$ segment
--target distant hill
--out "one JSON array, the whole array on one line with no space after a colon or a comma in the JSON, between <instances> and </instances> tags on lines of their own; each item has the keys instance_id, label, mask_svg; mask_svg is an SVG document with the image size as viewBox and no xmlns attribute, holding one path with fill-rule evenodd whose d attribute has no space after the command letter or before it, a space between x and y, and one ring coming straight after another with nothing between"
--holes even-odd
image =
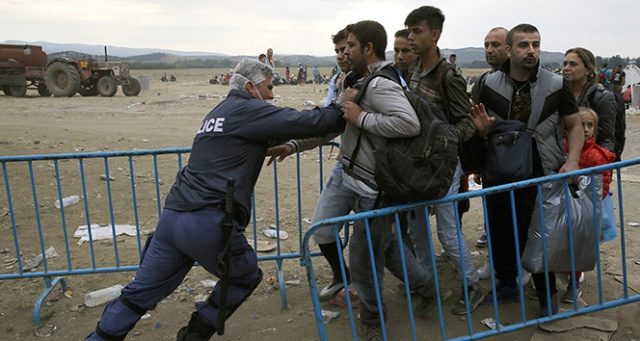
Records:
<instances>
[{"instance_id":1,"label":"distant hill","mask_svg":"<svg viewBox=\"0 0 640 341\"><path fill-rule=\"evenodd\" d=\"M42 46L43 50L48 54L67 51L75 51L86 54L104 56L105 52L105 47L104 45L53 43L42 41L29 42L13 40L8 40L2 43L9 44L25 44ZM204 55L225 56L227 55L212 52L192 51L188 52L168 49L148 48L131 48L106 45L108 55L124 57L129 57L157 53L162 53L179 55L184 56L200 56Z\"/></svg>"},{"instance_id":2,"label":"distant hill","mask_svg":"<svg viewBox=\"0 0 640 341\"><path fill-rule=\"evenodd\" d=\"M184 68L209 67L214 68L225 67L231 67L244 58L256 58L256 56L234 56L218 53L198 51L182 51L165 49L143 48L132 48L112 46L107 46L108 61L125 61L131 63L132 68ZM90 56L96 59L104 60L105 47L100 45L80 44L62 44L39 41L33 42L6 40L4 44L36 45L42 46L49 58L64 57L79 59ZM460 68L488 68L484 56L484 49L479 47L467 47L458 49L440 49L446 57L453 53L457 54L457 63ZM300 64L308 66L330 67L335 65L335 56L285 55L275 55L277 68L286 66L295 67ZM563 53L542 51L541 56L543 64L558 68L563 62ZM386 56L387 60L393 60L393 51L387 51Z\"/></svg>"}]
</instances>

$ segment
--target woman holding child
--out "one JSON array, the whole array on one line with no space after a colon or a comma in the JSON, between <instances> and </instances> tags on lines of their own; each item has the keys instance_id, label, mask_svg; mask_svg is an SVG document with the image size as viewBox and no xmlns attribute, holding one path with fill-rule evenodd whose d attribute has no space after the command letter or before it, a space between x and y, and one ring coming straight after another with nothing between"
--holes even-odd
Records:
<instances>
[{"instance_id":1,"label":"woman holding child","mask_svg":"<svg viewBox=\"0 0 640 341\"><path fill-rule=\"evenodd\" d=\"M614 94L607 90L601 85L595 82L597 71L595 67L595 57L590 51L584 48L577 47L568 50L565 54L562 71L565 79L571 84L580 109L580 113L585 133L585 142L579 164L580 168L587 168L614 162L615 130L616 105ZM569 274L569 283L563 298L564 303L573 303L575 299L580 297L582 293L580 285L585 276L581 271L574 274ZM604 186L603 191L603 198L608 194L610 180L610 172L604 172L603 177ZM578 279L574 291L572 282Z\"/></svg>"},{"instance_id":2,"label":"woman holding child","mask_svg":"<svg viewBox=\"0 0 640 341\"><path fill-rule=\"evenodd\" d=\"M596 143L609 151L614 152L615 139L614 135L615 131L616 105L614 94L607 90L601 85L595 82L597 76L597 72L595 66L595 58L592 52L584 48L578 47L567 50L565 54L562 71L565 79L570 83L572 87L579 106L587 107L592 109L597 113L599 123L596 138Z\"/></svg>"}]
</instances>

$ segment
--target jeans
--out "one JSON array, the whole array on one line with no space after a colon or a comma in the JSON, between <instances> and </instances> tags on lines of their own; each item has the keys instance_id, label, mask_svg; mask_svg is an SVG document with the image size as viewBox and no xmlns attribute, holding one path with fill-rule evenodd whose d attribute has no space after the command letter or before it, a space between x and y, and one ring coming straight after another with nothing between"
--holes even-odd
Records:
<instances>
[{"instance_id":1,"label":"jeans","mask_svg":"<svg viewBox=\"0 0 640 341\"><path fill-rule=\"evenodd\" d=\"M410 251L398 238L398 231L393 223L394 216L384 216L368 220L370 225L371 247L374 259L374 266L372 266L366 232L365 220L355 220L354 229L349 246L351 276L352 282L359 296L361 303L361 321L367 325L380 325L380 312L377 302L376 289L378 291L382 300L385 267L396 277L404 281L404 275L402 265L402 257L400 248L403 248L407 271L409 286L423 297L435 297L435 290L428 285L428 281L431 276L427 274ZM375 199L355 195L352 207L355 213L369 211L374 208ZM374 283L373 270L374 268L378 282L377 288ZM386 305L382 302L383 317L386 317Z\"/></svg>"},{"instance_id":2,"label":"jeans","mask_svg":"<svg viewBox=\"0 0 640 341\"><path fill-rule=\"evenodd\" d=\"M351 206L355 193L343 185L342 166L342 162L337 162L333 168L329 176L317 202L312 219L312 224L327 219L348 215L351 210ZM313 240L318 244L328 244L336 241L333 225L327 225L317 229L312 235ZM340 231L343 226L339 226Z\"/></svg>"},{"instance_id":3,"label":"jeans","mask_svg":"<svg viewBox=\"0 0 640 341\"><path fill-rule=\"evenodd\" d=\"M437 227L438 237L446 254L451 257L459 274L462 274L461 257L463 260L467 286L477 283L479 279L468 244L464 238L461 241L462 250L458 243L458 230L453 201L435 206L435 211ZM427 230L425 208L410 211L409 218L409 231L414 247L417 259L424 268L427 274L433 274L430 248L428 236L429 231ZM459 162L453 177L453 181L446 196L457 194L460 186L460 179L463 173ZM433 282L433 277L429 280Z\"/></svg>"}]
</instances>

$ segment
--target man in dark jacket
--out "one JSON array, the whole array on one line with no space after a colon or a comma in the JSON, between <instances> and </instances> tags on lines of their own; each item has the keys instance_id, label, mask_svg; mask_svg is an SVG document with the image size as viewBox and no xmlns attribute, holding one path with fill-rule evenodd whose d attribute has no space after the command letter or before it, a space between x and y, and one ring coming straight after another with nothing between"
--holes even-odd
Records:
<instances>
[{"instance_id":1,"label":"man in dark jacket","mask_svg":"<svg viewBox=\"0 0 640 341\"><path fill-rule=\"evenodd\" d=\"M154 309L159 302L173 292L181 283L196 261L207 271L220 277L217 266L219 257L227 242L221 225L225 218L224 204L228 177L235 180L233 207L235 211L234 226L229 237L230 253L225 319L229 317L254 290L262 279L262 271L258 268L256 254L245 238L244 231L250 217L252 192L260 172L269 146L274 143L294 138L321 136L344 129L345 122L337 105L301 111L273 106L263 100L272 98L274 70L258 61L246 59L238 64L230 81L231 90L226 98L205 117L195 136L189 161L186 167L180 170L166 200L164 209L153 236L147 240L139 269L134 280L123 289L121 297L108 304L95 330L86 340L123 340L146 311ZM209 340L217 329L218 313L220 309L221 286L219 281L207 301L197 303L188 325L179 331L177 340Z\"/></svg>"}]
</instances>

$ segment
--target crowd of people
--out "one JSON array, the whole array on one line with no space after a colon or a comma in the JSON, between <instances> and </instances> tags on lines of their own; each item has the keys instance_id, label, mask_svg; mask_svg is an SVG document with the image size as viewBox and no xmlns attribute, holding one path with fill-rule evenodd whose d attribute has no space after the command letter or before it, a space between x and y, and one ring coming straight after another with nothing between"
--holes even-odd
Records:
<instances>
[{"instance_id":1,"label":"crowd of people","mask_svg":"<svg viewBox=\"0 0 640 341\"><path fill-rule=\"evenodd\" d=\"M330 80L326 106L302 111L270 105L276 75L272 48L258 60L246 59L237 64L229 80L230 94L205 117L195 136L188 164L179 171L167 198L155 234L147 239L137 276L122 291L120 298L108 304L89 340L122 340L147 311L175 290L196 262L221 279L205 302L199 302L187 325L178 332L177 340L209 340L214 333L224 331L224 323L263 279L255 253L243 234L251 212L251 195L266 156L281 161L291 154L316 147L339 136L341 144L339 156L318 199L311 223L360 211L364 212L387 205L376 182L374 149L391 139L413 137L421 130L419 117L404 90L427 100L443 111L457 134L460 150L473 141L482 148L501 121L527 122L534 113L538 117L528 179L544 175L567 172L620 159L621 150L616 135L615 99L611 91L597 84L594 54L581 47L566 50L562 76L540 66L541 35L534 25L520 24L508 30L499 26L490 30L484 39L485 57L492 69L478 77L470 94L453 55L447 60L438 47L446 16L438 8L423 5L410 13L393 41L394 61L386 61L387 32L377 21L366 20L347 25L331 37L336 55L336 71ZM518 286L523 284L525 276L516 259L525 246L537 189L528 186L514 191L515 209L512 217L510 193L487 195L487 235L476 242L480 246L491 245L491 262L476 270L467 241L457 239L465 204L442 203L434 207L437 235L444 251L436 256L453 261L460 281L452 287L436 283L424 208L409 213L399 230L387 216L372 219L368 228L362 220L355 220L349 246L349 257L344 257L332 225L318 229L312 236L334 274L331 282L319 292L321 302L333 298L349 282L358 293L361 303L357 330L368 340L382 340L381 323L389 313L384 302L378 306L376 290L383 294L385 269L403 281L406 266L408 283L402 286L416 293L413 305L417 316L432 317L439 301L445 302L458 292L451 314L462 315L473 312L480 304L506 303L520 300ZM532 274L542 317L559 312L559 300L554 273L548 273L548 288L544 273ZM467 175L483 181L484 188L499 185L484 178L490 169L465 165L458 161L447 196L463 191ZM572 284L561 297L565 303L580 298L580 274L571 274ZM477 283L493 272L498 280L495 289L486 293ZM381 77L370 83L367 78L384 69L397 73L399 81ZM297 81L305 80L306 68L299 64ZM405 233L407 243L399 245L396 233ZM370 244L375 266L370 266ZM613 91L615 86L619 79L611 76ZM564 138L557 139L557 131L564 131ZM284 79L293 77L288 67ZM235 186L230 185L227 178L235 179ZM314 67L314 81L320 76ZM514 220L519 228L516 239Z\"/></svg>"}]
</instances>

